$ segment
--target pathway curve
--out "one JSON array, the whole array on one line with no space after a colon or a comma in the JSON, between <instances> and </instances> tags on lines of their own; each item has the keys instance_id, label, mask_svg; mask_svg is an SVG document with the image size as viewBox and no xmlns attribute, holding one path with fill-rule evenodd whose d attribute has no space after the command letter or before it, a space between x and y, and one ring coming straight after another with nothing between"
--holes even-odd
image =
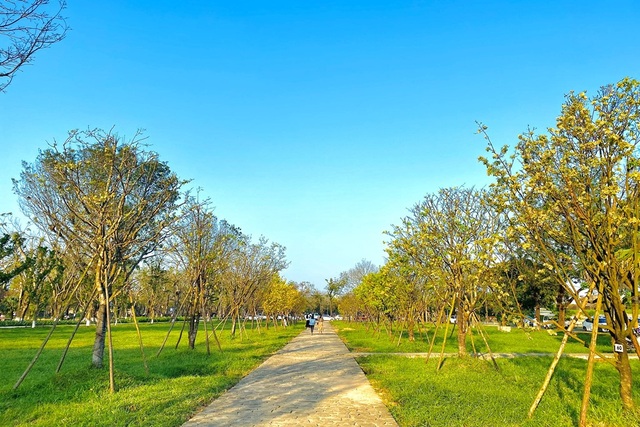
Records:
<instances>
[{"instance_id":1,"label":"pathway curve","mask_svg":"<svg viewBox=\"0 0 640 427\"><path fill-rule=\"evenodd\" d=\"M340 426L397 426L396 422L373 389L353 357L327 321L323 335L317 332L311 335L307 329L269 359L186 423L182 427L201 427L205 426L228 427L243 426L321 426L325 427Z\"/></svg>"}]
</instances>

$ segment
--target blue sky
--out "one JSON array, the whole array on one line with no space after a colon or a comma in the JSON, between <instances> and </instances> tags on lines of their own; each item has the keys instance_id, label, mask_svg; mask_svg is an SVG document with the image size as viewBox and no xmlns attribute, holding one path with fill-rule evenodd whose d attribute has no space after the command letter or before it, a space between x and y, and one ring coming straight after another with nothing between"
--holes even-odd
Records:
<instances>
[{"instance_id":1,"label":"blue sky","mask_svg":"<svg viewBox=\"0 0 640 427\"><path fill-rule=\"evenodd\" d=\"M113 128L122 136L132 136L136 129L144 128L151 148L181 176L211 199L216 213L255 237L262 235L286 246L290 267L284 274L290 280L312 282L321 289L326 281L365 258L380 266L384 261L384 231L400 221L410 206L444 186L485 186L489 180L476 158L484 153L484 141L476 132L476 119L486 124L495 143L511 144L529 125L541 130L553 125L566 92L573 90L594 94L600 86L618 81L625 76L640 78L640 4L634 1L301 1L70 1L66 13L71 30L63 42L39 54L32 65L24 68L0 99L0 144L3 160L0 170L0 212L19 211L10 180L19 176L22 160L32 162L49 141L63 140L70 129L92 127Z\"/></svg>"}]
</instances>

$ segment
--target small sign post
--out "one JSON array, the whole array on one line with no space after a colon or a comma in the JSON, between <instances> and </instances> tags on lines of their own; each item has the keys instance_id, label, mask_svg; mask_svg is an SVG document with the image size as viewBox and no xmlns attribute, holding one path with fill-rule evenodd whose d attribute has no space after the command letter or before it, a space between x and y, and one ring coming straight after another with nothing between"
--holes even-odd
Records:
<instances>
[{"instance_id":1,"label":"small sign post","mask_svg":"<svg viewBox=\"0 0 640 427\"><path fill-rule=\"evenodd\" d=\"M622 344L615 343L614 346L614 352L619 353L623 353L624 349Z\"/></svg>"}]
</instances>

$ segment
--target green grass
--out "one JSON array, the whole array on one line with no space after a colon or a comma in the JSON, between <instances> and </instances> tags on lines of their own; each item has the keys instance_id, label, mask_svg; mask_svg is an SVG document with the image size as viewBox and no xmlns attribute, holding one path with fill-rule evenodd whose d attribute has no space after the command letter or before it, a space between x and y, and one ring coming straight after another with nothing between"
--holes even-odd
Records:
<instances>
[{"instance_id":1,"label":"green grass","mask_svg":"<svg viewBox=\"0 0 640 427\"><path fill-rule=\"evenodd\" d=\"M475 359L449 358L440 371L436 372L436 360L427 363L422 359L380 355L359 358L358 361L372 383L385 397L386 402L400 426L573 426L578 424L586 362L578 359L562 359L543 399L532 419L527 419L527 413L537 393L551 362L550 357L524 357L513 359L498 359L499 372L490 363ZM589 421L595 426L622 426L626 427L640 425L640 414L633 415L622 412L617 389L618 385L617 374L609 364L596 364L594 385L592 391ZM635 398L639 399L640 380L634 382ZM640 371L636 363L634 371L635 378L640 377Z\"/></svg>"},{"instance_id":2,"label":"green grass","mask_svg":"<svg viewBox=\"0 0 640 427\"><path fill-rule=\"evenodd\" d=\"M525 357L497 359L498 371L490 362L469 358L448 357L440 370L436 371L437 356L428 362L424 359L382 354L357 358L359 363L376 389L380 392L400 426L575 426L578 422L587 362L579 359L564 358L560 361L548 390L531 420L526 417L551 363L553 357ZM618 392L619 382L616 370L608 363L596 363L589 413L590 426L640 426L640 413L630 414L622 411ZM385 332L376 336L361 323L333 322L334 326L350 348L373 353L424 352L429 348L423 336L413 343L403 338L397 348L397 334L392 342ZM557 350L562 335L550 336L546 331L533 331L529 333L514 329L509 333L502 333L490 327L486 329L493 352L552 353ZM634 398L640 403L640 363L632 361L634 380ZM601 350L609 351L610 341L605 334L597 337ZM587 352L581 344L571 341L567 347L568 352ZM456 352L456 342L453 336L447 347L447 352ZM442 344L441 336L436 342Z\"/></svg>"},{"instance_id":3,"label":"green grass","mask_svg":"<svg viewBox=\"0 0 640 427\"><path fill-rule=\"evenodd\" d=\"M384 328L378 334L364 323L357 322L335 321L331 323L351 351L381 353L424 353L428 351L430 341L433 337L434 329L433 325L423 326L420 332L416 330L414 342L410 342L406 331L402 331L402 338L397 340L401 331L397 330L390 334ZM527 330L512 328L511 332L499 332L495 326L484 326L483 331L486 335L491 351L497 353L555 353L559 348L563 334L558 331L557 335L551 335L545 330ZM467 345L467 351L473 352L472 338L477 352L487 352L487 348L477 329L472 329ZM444 352L457 353L457 330L453 330L450 324ZM588 353L588 348L576 340L570 338L565 348L565 353ZM598 337L598 350L604 353L612 353L612 346L608 334L600 333ZM436 337L433 352L440 353L445 330L441 327ZM589 344L592 334L579 331L575 334Z\"/></svg>"},{"instance_id":4,"label":"green grass","mask_svg":"<svg viewBox=\"0 0 640 427\"><path fill-rule=\"evenodd\" d=\"M30 328L0 329L0 426L49 426L60 425L89 426L179 426L201 408L231 386L301 331L302 325L286 329L248 330L243 338L230 339L229 331L219 332L222 343L222 354L211 338L211 355L207 355L203 329L199 332L195 350L187 349L185 333L178 349L174 349L179 330L177 324L159 358L155 356L169 327L168 323L140 324L150 373L145 372L134 326L130 324L114 325L114 353L117 393L109 393L108 369L91 369L91 351L96 327L81 327L74 341L60 373L55 375L55 369L72 330L72 326L58 326L40 359L22 385L16 390L11 389L39 348L50 328Z\"/></svg>"}]
</instances>

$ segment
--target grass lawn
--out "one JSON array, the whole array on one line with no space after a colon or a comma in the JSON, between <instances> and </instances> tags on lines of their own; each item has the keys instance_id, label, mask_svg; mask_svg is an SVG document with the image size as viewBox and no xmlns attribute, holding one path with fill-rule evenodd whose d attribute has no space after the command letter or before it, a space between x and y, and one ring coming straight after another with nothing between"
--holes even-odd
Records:
<instances>
[{"instance_id":1,"label":"grass lawn","mask_svg":"<svg viewBox=\"0 0 640 427\"><path fill-rule=\"evenodd\" d=\"M380 392L400 426L575 426L578 421L586 369L586 360L565 358L561 360L546 394L532 419L527 419L527 413L541 385L553 357L526 357L497 359L498 370L489 362L470 358L461 360L456 357L447 358L441 370L436 372L437 355L427 363L425 359L381 354L358 358L358 362L372 383ZM622 412L618 391L619 384L617 372L610 364L596 363L589 416L589 422L594 426L640 426L640 413L632 414ZM384 332L377 337L360 324L335 321L334 326L348 346L357 350L377 353L400 352L426 352L429 345L422 339L417 343L410 343L404 338L397 347L397 334L392 342ZM551 353L557 350L562 335L550 336L546 331L526 333L515 329L510 333L498 333L496 328L487 327L490 342L493 352L532 352ZM640 363L634 359L633 366L635 400L640 404ZM607 336L601 335L598 339L601 350L609 352L610 344ZM567 352L586 352L582 344L573 342L567 347ZM455 336L447 346L447 352L455 352Z\"/></svg>"},{"instance_id":2,"label":"grass lawn","mask_svg":"<svg viewBox=\"0 0 640 427\"><path fill-rule=\"evenodd\" d=\"M219 351L212 336L211 341L211 355L207 355L203 328L199 332L195 350L187 349L185 332L179 348L174 349L180 329L177 323L160 357L155 356L169 328L169 323L140 324L150 374L145 372L135 328L132 324L120 324L113 327L117 393L109 394L108 369L91 369L91 353L95 328L82 326L76 336L60 373L55 375L55 369L72 330L72 326L58 326L40 359L22 385L16 390L11 389L37 351L50 327L0 329L0 425L5 426L176 426L180 425L201 408L234 384L269 356L283 346L304 328L303 324L287 328L250 330L241 338L231 339L229 331L218 331L223 351ZM108 356L105 350L105 365Z\"/></svg>"},{"instance_id":3,"label":"grass lawn","mask_svg":"<svg viewBox=\"0 0 640 427\"><path fill-rule=\"evenodd\" d=\"M331 323L336 329L351 351L360 352L389 353L423 353L428 351L430 341L433 337L434 328L431 324L426 331L423 326L421 331L416 330L414 343L409 341L406 331L402 331L402 336L399 341L400 330L393 331L391 336L387 330L382 329L379 333L375 333L371 327L367 328L366 324L357 322L335 321ZM484 326L483 331L486 335L491 351L497 353L503 352L510 353L555 353L558 349L562 339L562 333L558 332L557 335L551 335L545 330L527 330L512 328L511 332L499 332L495 326ZM474 329L471 333L467 346L468 352L473 352L472 338L477 352L486 352L487 348L478 331ZM449 333L446 341L445 352L452 353L457 353L457 329L453 330L453 325L449 325ZM608 334L600 333L598 337L598 350L604 353L612 353L612 345ZM570 338L565 348L565 353L588 353L588 348L582 344ZM441 327L436 338L433 350L436 354L440 352L445 330ZM576 335L584 341L590 343L591 333L576 331Z\"/></svg>"}]
</instances>

